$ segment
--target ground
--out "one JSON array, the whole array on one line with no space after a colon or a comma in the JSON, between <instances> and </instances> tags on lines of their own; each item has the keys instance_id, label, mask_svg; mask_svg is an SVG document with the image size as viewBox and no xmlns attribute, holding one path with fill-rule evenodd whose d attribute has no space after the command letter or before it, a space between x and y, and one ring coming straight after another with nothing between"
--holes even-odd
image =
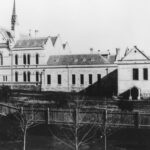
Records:
<instances>
[{"instance_id":1,"label":"ground","mask_svg":"<svg viewBox=\"0 0 150 150\"><path fill-rule=\"evenodd\" d=\"M118 129L111 135L107 138L107 150L148 150L150 149L150 145L149 141L150 137L150 130L142 129ZM68 147L50 135L46 129L46 128L37 127L37 128L30 131L27 137L27 150L70 150ZM22 142L20 141L15 142L1 141L0 144L0 150L21 150L22 144ZM103 139L100 138L96 140L87 145L81 147L80 150L104 150L104 146Z\"/></svg>"}]
</instances>

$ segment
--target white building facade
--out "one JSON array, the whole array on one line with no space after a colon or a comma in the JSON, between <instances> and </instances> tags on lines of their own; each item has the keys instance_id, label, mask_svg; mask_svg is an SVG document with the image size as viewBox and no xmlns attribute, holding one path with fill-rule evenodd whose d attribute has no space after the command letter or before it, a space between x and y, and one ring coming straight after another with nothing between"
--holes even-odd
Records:
<instances>
[{"instance_id":1,"label":"white building facade","mask_svg":"<svg viewBox=\"0 0 150 150\"><path fill-rule=\"evenodd\" d=\"M146 97L150 97L150 60L148 56L147 56L135 46L134 48L125 52L125 56L117 61L118 71L118 95L122 94L122 93L135 87L138 91L138 99L142 98L141 97L145 98ZM130 96L132 96L131 94Z\"/></svg>"}]
</instances>

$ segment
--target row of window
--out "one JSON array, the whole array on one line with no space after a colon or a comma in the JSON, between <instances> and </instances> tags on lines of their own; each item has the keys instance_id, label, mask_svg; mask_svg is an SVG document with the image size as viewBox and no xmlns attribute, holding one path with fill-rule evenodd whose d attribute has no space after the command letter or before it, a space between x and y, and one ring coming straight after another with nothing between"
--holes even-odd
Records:
<instances>
[{"instance_id":1,"label":"row of window","mask_svg":"<svg viewBox=\"0 0 150 150\"><path fill-rule=\"evenodd\" d=\"M26 82L30 82L31 80L31 72L27 71L29 72L23 72L23 81ZM35 75L36 82L39 82L40 73L38 72L36 72ZM18 72L15 72L15 82L18 82Z\"/></svg>"},{"instance_id":2,"label":"row of window","mask_svg":"<svg viewBox=\"0 0 150 150\"><path fill-rule=\"evenodd\" d=\"M62 76L63 75L59 74L57 76L57 82L58 84L62 84ZM83 85L84 85L84 74L80 74L80 84ZM74 74L72 74L72 85L75 85L76 83L76 75ZM93 82L93 75L91 74L88 75L89 83L90 84L94 83ZM47 75L47 84L50 85L52 80L51 79L51 75ZM97 74L97 81L100 82L101 80L101 74Z\"/></svg>"},{"instance_id":3,"label":"row of window","mask_svg":"<svg viewBox=\"0 0 150 150\"><path fill-rule=\"evenodd\" d=\"M139 80L139 69L137 68L133 68L133 80ZM143 80L148 80L148 68L143 68Z\"/></svg>"},{"instance_id":4,"label":"row of window","mask_svg":"<svg viewBox=\"0 0 150 150\"><path fill-rule=\"evenodd\" d=\"M29 54L24 54L23 57L23 64L26 65L26 64L30 65L31 61L31 55ZM39 64L39 54L36 54L35 57L35 64ZM19 57L17 53L15 56L15 65L18 65L18 61Z\"/></svg>"}]
</instances>

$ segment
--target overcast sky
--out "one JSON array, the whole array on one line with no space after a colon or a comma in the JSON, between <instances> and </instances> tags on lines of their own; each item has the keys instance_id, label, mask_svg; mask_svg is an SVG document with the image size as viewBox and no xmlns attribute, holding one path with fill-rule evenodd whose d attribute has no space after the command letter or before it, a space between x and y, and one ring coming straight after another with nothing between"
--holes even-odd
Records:
<instances>
[{"instance_id":1,"label":"overcast sky","mask_svg":"<svg viewBox=\"0 0 150 150\"><path fill-rule=\"evenodd\" d=\"M29 28L33 30L38 29L39 31L39 35L55 35L60 34L63 42L67 40L73 52L87 52L91 46L96 50L105 50L109 49L113 51L117 48L125 49L127 47L131 47L136 45L142 50L150 54L150 0L16 0L16 11L18 16L18 20L19 26L23 32L28 32ZM7 28L10 28L10 20L12 12L13 0L0 0L0 25Z\"/></svg>"}]
</instances>

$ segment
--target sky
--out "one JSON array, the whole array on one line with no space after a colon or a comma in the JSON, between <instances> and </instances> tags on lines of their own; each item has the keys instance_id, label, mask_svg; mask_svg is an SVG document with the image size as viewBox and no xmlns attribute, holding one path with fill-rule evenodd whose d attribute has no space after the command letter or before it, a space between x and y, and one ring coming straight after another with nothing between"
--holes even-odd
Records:
<instances>
[{"instance_id":1,"label":"sky","mask_svg":"<svg viewBox=\"0 0 150 150\"><path fill-rule=\"evenodd\" d=\"M71 49L74 53L84 53L89 52L89 49L92 48L96 51L99 50L104 51L109 49L113 53L117 47L124 51L127 47L132 48L135 44L140 49L146 53L150 55L150 0L16 0L16 8L18 24L18 28L20 28L22 33L28 33L31 28L34 34L34 30L38 30L38 36L46 36L51 35L51 36L60 34L62 42L68 41ZM9 29L10 27L11 13L12 15L13 0L0 0L0 26L4 27Z\"/></svg>"}]
</instances>

